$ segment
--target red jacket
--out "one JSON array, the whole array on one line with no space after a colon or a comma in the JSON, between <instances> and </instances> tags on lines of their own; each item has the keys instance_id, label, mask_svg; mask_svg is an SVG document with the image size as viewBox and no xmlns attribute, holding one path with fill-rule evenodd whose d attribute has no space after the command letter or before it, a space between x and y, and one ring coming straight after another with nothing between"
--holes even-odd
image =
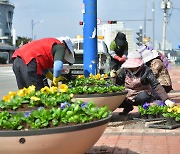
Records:
<instances>
[{"instance_id":1,"label":"red jacket","mask_svg":"<svg viewBox=\"0 0 180 154\"><path fill-rule=\"evenodd\" d=\"M62 44L59 40L52 38L44 38L39 40L33 41L24 45L20 48L16 50L15 51L12 56L13 61L17 56L21 57L25 64L27 64L34 58L36 59L37 65L37 74L42 74L42 70L49 69L49 68L53 68L54 60L52 53L52 46L55 44Z\"/></svg>"}]
</instances>

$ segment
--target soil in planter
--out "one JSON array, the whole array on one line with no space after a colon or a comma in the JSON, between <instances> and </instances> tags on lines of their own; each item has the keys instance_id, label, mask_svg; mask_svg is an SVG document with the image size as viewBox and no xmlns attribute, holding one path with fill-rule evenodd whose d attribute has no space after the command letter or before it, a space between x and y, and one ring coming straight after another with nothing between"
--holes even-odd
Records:
<instances>
[{"instance_id":1,"label":"soil in planter","mask_svg":"<svg viewBox=\"0 0 180 154\"><path fill-rule=\"evenodd\" d=\"M0 108L0 112L4 111L8 111L10 113L24 112L33 111L31 110L36 110L40 107L39 106L33 107L29 107L29 103L23 103L22 105L15 110L9 109L3 109L5 110L1 109ZM53 107L47 107L41 106L44 107L46 109L50 109Z\"/></svg>"},{"instance_id":2,"label":"soil in planter","mask_svg":"<svg viewBox=\"0 0 180 154\"><path fill-rule=\"evenodd\" d=\"M180 127L180 122L176 122L175 120L171 121L163 120L165 121L157 122L153 123L148 125L149 128L153 128L166 129L174 129Z\"/></svg>"}]
</instances>

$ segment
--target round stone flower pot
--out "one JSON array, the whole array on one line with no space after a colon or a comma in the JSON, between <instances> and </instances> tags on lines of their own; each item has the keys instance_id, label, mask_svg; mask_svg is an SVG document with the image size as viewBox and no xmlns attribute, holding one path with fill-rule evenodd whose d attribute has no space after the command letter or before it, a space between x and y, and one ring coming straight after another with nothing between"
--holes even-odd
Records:
<instances>
[{"instance_id":1,"label":"round stone flower pot","mask_svg":"<svg viewBox=\"0 0 180 154\"><path fill-rule=\"evenodd\" d=\"M86 152L88 150L96 143L103 133L107 126L108 122L109 122L112 115L109 115L107 118L88 123L75 125L71 126L61 127L43 129L35 130L25 130L19 131L11 130L7 131L3 130L0 131L0 154L82 154Z\"/></svg>"},{"instance_id":2,"label":"round stone flower pot","mask_svg":"<svg viewBox=\"0 0 180 154\"><path fill-rule=\"evenodd\" d=\"M109 110L113 111L119 107L122 103L124 100L126 96L127 92L125 89L124 91L113 93L96 94L89 94L77 95L76 94L72 100L77 100L77 99L81 100L85 102L94 101L95 104L99 107L101 107L105 105L109 108Z\"/></svg>"}]
</instances>

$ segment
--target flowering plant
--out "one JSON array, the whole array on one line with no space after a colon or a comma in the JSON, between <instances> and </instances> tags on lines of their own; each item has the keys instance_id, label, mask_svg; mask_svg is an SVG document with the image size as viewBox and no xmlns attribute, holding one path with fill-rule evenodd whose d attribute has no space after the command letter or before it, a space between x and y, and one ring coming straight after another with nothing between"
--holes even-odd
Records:
<instances>
[{"instance_id":1,"label":"flowering plant","mask_svg":"<svg viewBox=\"0 0 180 154\"><path fill-rule=\"evenodd\" d=\"M164 118L165 117L169 117L175 119L175 121L180 121L180 107L176 106L175 106L171 108L168 108L165 113L163 113Z\"/></svg>"},{"instance_id":2,"label":"flowering plant","mask_svg":"<svg viewBox=\"0 0 180 154\"><path fill-rule=\"evenodd\" d=\"M160 114L164 113L167 109L167 107L163 101L157 100L156 100L152 106L150 103L146 102L143 106L139 105L138 107L138 111L139 111L141 115L149 114L150 116L151 114L154 115Z\"/></svg>"},{"instance_id":3,"label":"flowering plant","mask_svg":"<svg viewBox=\"0 0 180 154\"><path fill-rule=\"evenodd\" d=\"M106 106L100 108L96 106L93 102L86 103L79 100L77 102L71 103L68 102L60 103L59 107L54 108L46 109L43 107L39 107L38 109L26 112L19 112L15 114L10 113L6 111L0 112L0 129L3 130L11 129L15 130L19 130L26 129L24 130L33 129L38 129L47 128L51 127L68 125L69 123L73 125L74 124L79 124L88 122L93 121L97 119L102 119L107 117L110 113L110 112Z\"/></svg>"},{"instance_id":4,"label":"flowering plant","mask_svg":"<svg viewBox=\"0 0 180 154\"><path fill-rule=\"evenodd\" d=\"M99 93L99 94L111 92L117 92L121 91L125 89L124 86L116 85L113 84L109 78L107 74L105 74L99 75L101 74L93 75L91 73L89 77L84 77L84 75L78 75L76 79L69 82L68 85L69 89L69 93L78 94L90 94Z\"/></svg>"},{"instance_id":5,"label":"flowering plant","mask_svg":"<svg viewBox=\"0 0 180 154\"><path fill-rule=\"evenodd\" d=\"M73 94L69 93L67 93L68 89L67 85L63 84L58 88L56 87L48 87L46 86L39 91L36 91L34 86L33 85L26 88L21 89L16 92L14 92L10 91L9 94L4 96L3 98L0 102L0 111L1 111L8 110L6 111L15 110L23 110L23 108L36 108L40 106L47 107L45 108L52 107L59 105L59 104L67 101L69 102L73 96Z\"/></svg>"},{"instance_id":6,"label":"flowering plant","mask_svg":"<svg viewBox=\"0 0 180 154\"><path fill-rule=\"evenodd\" d=\"M124 90L124 86L114 85L108 78L108 74L100 75L101 74L94 75L90 74L89 78L85 78L84 75L77 76L75 80L68 82L68 84L62 84L58 87L45 87L38 91L35 90L35 86L30 86L26 88L21 89L16 92L11 91L0 100L0 129L13 129L17 130L26 129L35 129L46 128L50 127L76 123L82 123L92 121L98 119L106 118L112 112L108 110L107 106L98 107L92 102L84 102L80 100L72 101L74 94L88 94L99 93L116 92Z\"/></svg>"},{"instance_id":7,"label":"flowering plant","mask_svg":"<svg viewBox=\"0 0 180 154\"><path fill-rule=\"evenodd\" d=\"M166 106L164 102L160 100L158 100L154 101L154 103L152 106L151 104L147 102L142 106L140 106L139 104L138 109L141 115L146 115L147 113L147 115L151 114L153 115L162 114L162 116L166 118L167 117L175 118L173 119L176 121L180 121L180 107L179 107L175 105L175 106L171 108L167 106Z\"/></svg>"},{"instance_id":8,"label":"flowering plant","mask_svg":"<svg viewBox=\"0 0 180 154\"><path fill-rule=\"evenodd\" d=\"M62 84L58 87L45 87L38 91L35 90L35 86L29 86L31 87L21 89L16 92L10 91L8 95L4 96L0 103L0 129L13 129L17 130L26 129L33 129L48 128L50 127L66 125L70 123L73 124L83 123L105 118L111 113L106 106L101 107L97 107L92 101L87 103L80 100L73 102L70 100L73 98L73 94L68 91L68 85Z\"/></svg>"},{"instance_id":9,"label":"flowering plant","mask_svg":"<svg viewBox=\"0 0 180 154\"><path fill-rule=\"evenodd\" d=\"M58 87L48 87L46 86L39 91L36 91L34 86L33 85L26 88L21 89L16 92L10 91L8 95L5 95L1 101L0 102L0 111L8 110L7 111L13 110L17 111L20 110L24 110L24 108L36 108L36 109L40 106L46 107L47 108L54 107L62 103L67 101L68 102L73 98L74 94L88 94L99 93L116 92L124 90L124 86L115 85L108 79L108 75L107 74L99 75L101 74L94 75L90 74L89 78L85 78L84 75L80 75L74 80L67 83L69 84L62 84Z\"/></svg>"}]
</instances>

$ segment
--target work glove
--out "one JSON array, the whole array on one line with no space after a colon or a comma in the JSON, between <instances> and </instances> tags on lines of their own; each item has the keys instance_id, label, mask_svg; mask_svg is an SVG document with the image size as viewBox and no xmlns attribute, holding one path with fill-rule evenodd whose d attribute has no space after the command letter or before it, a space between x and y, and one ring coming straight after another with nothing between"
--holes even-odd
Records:
<instances>
[{"instance_id":1,"label":"work glove","mask_svg":"<svg viewBox=\"0 0 180 154\"><path fill-rule=\"evenodd\" d=\"M53 79L53 75L49 70L45 75L46 77L52 81Z\"/></svg>"},{"instance_id":2,"label":"work glove","mask_svg":"<svg viewBox=\"0 0 180 154\"><path fill-rule=\"evenodd\" d=\"M125 56L121 57L120 57L116 55L115 57L114 55L114 59L119 60L117 61L123 62L127 59L126 58Z\"/></svg>"},{"instance_id":3,"label":"work glove","mask_svg":"<svg viewBox=\"0 0 180 154\"><path fill-rule=\"evenodd\" d=\"M110 75L110 79L113 84L117 83L116 82L116 78L117 74L115 70L111 70Z\"/></svg>"},{"instance_id":4,"label":"work glove","mask_svg":"<svg viewBox=\"0 0 180 154\"><path fill-rule=\"evenodd\" d=\"M168 98L165 102L165 103L167 106L172 108L175 104L176 103L170 100Z\"/></svg>"},{"instance_id":5,"label":"work glove","mask_svg":"<svg viewBox=\"0 0 180 154\"><path fill-rule=\"evenodd\" d=\"M111 78L115 78L117 75L116 71L115 70L111 70L110 75Z\"/></svg>"},{"instance_id":6,"label":"work glove","mask_svg":"<svg viewBox=\"0 0 180 154\"><path fill-rule=\"evenodd\" d=\"M59 76L58 78L54 77L53 78L53 79L51 83L51 87L54 86L54 87L58 87L58 83L60 79L59 80Z\"/></svg>"},{"instance_id":7,"label":"work glove","mask_svg":"<svg viewBox=\"0 0 180 154\"><path fill-rule=\"evenodd\" d=\"M57 77L59 78L53 77L53 79L51 83L51 88L53 86L58 87L58 82L61 81L67 80L65 77L61 76Z\"/></svg>"}]
</instances>

